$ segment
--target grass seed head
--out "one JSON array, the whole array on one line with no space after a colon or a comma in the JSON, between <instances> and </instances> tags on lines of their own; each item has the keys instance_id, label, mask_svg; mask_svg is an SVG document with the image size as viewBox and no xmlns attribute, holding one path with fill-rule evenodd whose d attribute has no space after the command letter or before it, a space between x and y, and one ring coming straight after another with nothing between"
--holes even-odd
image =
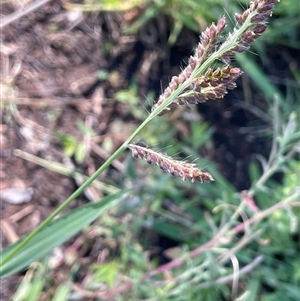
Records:
<instances>
[{"instance_id":1,"label":"grass seed head","mask_svg":"<svg viewBox=\"0 0 300 301\"><path fill-rule=\"evenodd\" d=\"M239 68L234 68L229 65L236 53L241 53L247 51L251 45L266 29L266 19L270 16L275 5L280 0L256 0L251 2L250 7L241 14L235 14L235 18L237 23L232 32L228 34L224 42L222 35L226 26L226 20L223 16L217 23L217 25L213 24L201 33L200 42L195 50L194 55L190 57L188 66L183 70L179 76L173 76L169 85L161 95L156 104L153 105L152 111L163 105L175 90L186 81L192 79L197 70L214 54L217 60L223 61L226 65L221 69L211 70L212 66L208 66L206 71L192 80L194 83L187 88L173 101L164 108L159 114L160 116L165 114L178 105L189 104L195 104L209 100L219 99L224 97L228 89L234 89L236 86L235 82L242 72ZM223 49L226 45L227 47L224 53ZM220 50L220 56L216 55Z\"/></svg>"},{"instance_id":2,"label":"grass seed head","mask_svg":"<svg viewBox=\"0 0 300 301\"><path fill-rule=\"evenodd\" d=\"M197 168L195 164L173 159L165 153L162 153L149 148L146 144L142 143L135 143L129 144L130 150L131 148L132 153L135 158L140 158L144 160L149 164L154 164L160 167L164 171L169 173L173 176L182 178L182 180L189 180L192 182L198 181L202 183L205 182L210 182L215 181L209 172L204 172Z\"/></svg>"}]
</instances>

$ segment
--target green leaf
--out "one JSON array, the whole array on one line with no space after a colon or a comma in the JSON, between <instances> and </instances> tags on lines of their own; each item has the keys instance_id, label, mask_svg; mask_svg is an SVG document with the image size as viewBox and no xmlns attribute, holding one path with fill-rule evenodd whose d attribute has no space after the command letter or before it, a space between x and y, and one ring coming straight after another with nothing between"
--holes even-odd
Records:
<instances>
[{"instance_id":1,"label":"green leaf","mask_svg":"<svg viewBox=\"0 0 300 301\"><path fill-rule=\"evenodd\" d=\"M245 299L243 300L248 301L254 301L259 299L258 297L261 284L261 279L255 279L255 278L251 280L247 287L247 291L252 293L247 294Z\"/></svg>"},{"instance_id":2,"label":"green leaf","mask_svg":"<svg viewBox=\"0 0 300 301\"><path fill-rule=\"evenodd\" d=\"M63 146L65 154L69 157L71 157L74 153L77 146L78 141L77 141L76 137L73 136L68 134L62 134L58 132L54 132L55 136L59 139L60 142Z\"/></svg>"},{"instance_id":3,"label":"green leaf","mask_svg":"<svg viewBox=\"0 0 300 301\"><path fill-rule=\"evenodd\" d=\"M76 122L76 126L79 131L83 134L87 136L92 137L96 135L92 128L91 128L84 123L84 122L80 120Z\"/></svg>"},{"instance_id":4,"label":"green leaf","mask_svg":"<svg viewBox=\"0 0 300 301\"><path fill-rule=\"evenodd\" d=\"M137 87L132 85L129 88L122 90L119 91L114 94L114 98L121 103L125 103L133 105L137 105L139 101L139 98L137 92Z\"/></svg>"},{"instance_id":5,"label":"green leaf","mask_svg":"<svg viewBox=\"0 0 300 301\"><path fill-rule=\"evenodd\" d=\"M68 298L70 291L70 287L66 284L62 284L56 289L55 294L52 299L52 301L61 301L68 300Z\"/></svg>"},{"instance_id":6,"label":"green leaf","mask_svg":"<svg viewBox=\"0 0 300 301\"><path fill-rule=\"evenodd\" d=\"M76 148L75 155L75 161L80 164L83 163L84 159L85 159L87 150L86 144L83 140L83 142L79 143Z\"/></svg>"},{"instance_id":7,"label":"green leaf","mask_svg":"<svg viewBox=\"0 0 300 301\"><path fill-rule=\"evenodd\" d=\"M44 283L44 279L39 278L41 279L36 279L32 281L24 280L23 280L18 289L14 294L14 295L11 300L13 301L17 301L21 300L26 301L37 301L39 300L39 296L42 291Z\"/></svg>"},{"instance_id":8,"label":"green leaf","mask_svg":"<svg viewBox=\"0 0 300 301\"><path fill-rule=\"evenodd\" d=\"M105 197L101 201L85 205L79 208L52 222L40 232L18 253L1 267L0 272L0 277L6 277L21 270L34 261L44 256L54 248L67 240L92 222L106 210L112 207L119 201L126 191L123 191L119 193ZM0 253L0 262L15 248L17 247L24 238L22 238L17 242L10 246Z\"/></svg>"},{"instance_id":9,"label":"green leaf","mask_svg":"<svg viewBox=\"0 0 300 301\"><path fill-rule=\"evenodd\" d=\"M26 275L22 280L22 281L17 290L12 297L11 301L36 301L40 300L39 296L43 290L43 288L45 284L45 278L46 270L44 265L42 264L31 265Z\"/></svg>"},{"instance_id":10,"label":"green leaf","mask_svg":"<svg viewBox=\"0 0 300 301\"><path fill-rule=\"evenodd\" d=\"M108 262L110 263L105 263L98 265L93 265L93 269L97 270L94 276L96 281L100 283L102 282L106 283L109 287L112 287L115 281L117 275L118 269L119 271L120 266L118 263L112 262Z\"/></svg>"},{"instance_id":11,"label":"green leaf","mask_svg":"<svg viewBox=\"0 0 300 301\"><path fill-rule=\"evenodd\" d=\"M249 175L252 183L254 183L260 178L261 174L261 172L257 163L257 162L252 161L249 166Z\"/></svg>"}]
</instances>

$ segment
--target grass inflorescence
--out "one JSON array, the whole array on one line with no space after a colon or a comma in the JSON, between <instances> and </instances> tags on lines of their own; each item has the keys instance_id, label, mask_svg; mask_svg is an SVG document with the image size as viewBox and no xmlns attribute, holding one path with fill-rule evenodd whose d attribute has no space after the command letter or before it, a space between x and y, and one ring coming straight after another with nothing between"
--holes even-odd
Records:
<instances>
[{"instance_id":1,"label":"grass inflorescence","mask_svg":"<svg viewBox=\"0 0 300 301\"><path fill-rule=\"evenodd\" d=\"M236 53L241 53L249 49L251 45L267 28L266 20L270 16L275 5L280 0L256 0L250 3L250 7L241 14L235 14L236 25L232 32L228 33L226 38L224 38L224 32L226 25L226 21L225 17L220 18L216 25L214 23L201 34L200 41L194 52L194 55L189 58L189 62L185 69L177 76L173 76L168 86L160 96L157 102L153 105L152 110L151 119L157 115L161 116L169 112L177 106L192 105L210 100L221 99L226 95L228 90L233 90L236 86L236 81L243 73L240 68L231 66L230 63ZM196 180L202 182L212 182L213 178L209 173L205 173L195 168L194 164L172 160L167 154L163 153L155 152L138 144L129 144L128 146L132 151L134 157L139 158L143 158L151 164L157 164L162 170L166 171L175 176L180 176L183 180L189 179L193 182ZM224 63L222 67L214 67L216 61Z\"/></svg>"},{"instance_id":2,"label":"grass inflorescence","mask_svg":"<svg viewBox=\"0 0 300 301\"><path fill-rule=\"evenodd\" d=\"M195 164L191 163L188 163L184 161L176 160L164 153L159 152L151 149L146 144L138 142L140 143L130 144L128 145L132 151L133 156L136 158L140 158L146 160L148 164L154 164L160 167L164 171L168 172L173 176L179 176L184 180L188 179L192 182L198 181L202 183L205 182L210 182L214 181L214 180L210 173L201 170L197 168Z\"/></svg>"},{"instance_id":3,"label":"grass inflorescence","mask_svg":"<svg viewBox=\"0 0 300 301\"><path fill-rule=\"evenodd\" d=\"M42 257L83 228L100 244L103 255L92 273L88 274L86 287L82 291L83 295L108 300L119 297L123 300L151 299L164 300L194 300L241 300L245 297L236 297L243 291L250 294L252 299L259 298L265 287L259 288L262 279L271 286L269 268L277 262L272 260L272 251L264 251L265 245L284 240L285 247L281 254L288 262L291 258L293 243L287 234L295 230L298 222L294 207L298 206L299 193L297 180L295 176L299 163L294 156L299 152L297 124L298 115L291 113L288 121L280 109L279 101L274 97L273 110L269 112L270 127L274 125L272 150L268 161L261 159L262 169L254 164L250 167L251 183L241 192L234 188L234 179L225 179L210 165L211 173L202 170L193 163L176 159L164 152L156 150L141 142L132 142L152 120L167 122L163 118L180 106L189 106L224 98L229 90L235 89L237 80L244 72L231 64L237 53L248 51L252 43L267 29L267 20L278 0L254 0L243 13L234 15L236 23L233 30L227 34L225 16L209 27L201 34L199 43L185 68L178 76L174 76L151 110L150 114L98 170L38 227L28 235L1 252L1 276L11 275ZM168 185L174 181L171 177L161 175L161 180L150 181L148 175L143 180L146 185L131 185L137 178L134 172L126 174L128 181L123 181L125 186L135 186L128 190L108 186L105 182L98 186L107 196L98 202L87 204L55 219L65 209L106 169L129 147L135 159L141 159L186 182L179 181L174 185ZM175 241L181 253L171 254L173 250L167 250L171 260L166 264L157 266L146 233L148 229ZM193 134L177 141L175 153L192 153L192 149L200 149L196 142L209 131L205 126L197 133L201 126L194 123L192 129ZM108 238L118 245L117 256L105 253L111 247L101 243ZM107 210L120 203L120 211L130 208L130 212L122 213L117 217L106 214ZM282 175L281 186L272 182L274 175ZM240 279L250 273L254 275L249 283ZM78 248L85 243L81 236L74 244ZM91 231L90 225L98 216L100 220ZM84 265L78 260L74 260L78 266L73 265L79 271ZM146 242L146 249L137 239L140 235ZM197 185L196 181L209 183L214 181L214 185ZM282 277L288 279L290 268ZM257 267L265 263L263 271ZM269 263L263 260L269 255ZM192 156L199 156L196 150ZM233 287L229 293L230 282ZM66 175L72 172L64 171Z\"/></svg>"}]
</instances>

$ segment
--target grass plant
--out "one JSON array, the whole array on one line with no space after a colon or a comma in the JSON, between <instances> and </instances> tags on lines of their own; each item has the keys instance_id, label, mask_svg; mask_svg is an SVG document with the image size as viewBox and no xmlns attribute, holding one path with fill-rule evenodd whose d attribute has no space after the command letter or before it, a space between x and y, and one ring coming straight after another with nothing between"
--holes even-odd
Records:
<instances>
[{"instance_id":1,"label":"grass plant","mask_svg":"<svg viewBox=\"0 0 300 301\"><path fill-rule=\"evenodd\" d=\"M190 58L187 67L177 76L173 77L147 117L118 149L94 174L43 222L34 231L1 252L0 275L4 277L17 272L44 256L100 216L102 223L94 228L103 234L104 228L113 236L123 236L120 259L94 268L92 284L104 283L104 289L96 287L89 296L87 291L81 292L84 296L107 300L113 297L117 300L222 300L258 300L263 285L275 288L277 283L272 282L271 269L277 262L271 257L264 256L263 248L272 248L272 241L291 232L296 233L299 211L299 186L297 175L300 169L298 157L300 146L299 111L294 109L286 115L282 108L282 96L273 94L273 106L270 112L273 137L272 148L268 159L260 158L262 169L254 162L250 169L252 184L247 190L239 192L225 179L210 165L209 172L198 168L195 163L174 159L171 155L153 149L143 142L134 142L135 138L156 119L161 118L178 107L191 106L204 102L223 98L232 89L236 88L236 81L243 73L240 68L232 66L232 60L236 58L236 54L248 51L251 45L267 28L267 20L279 0L254 0L242 14L235 14L235 26L229 34L225 33L226 19L222 17L203 32L194 53ZM194 205L195 198L182 204L181 200L185 197L180 188L166 189L168 181L179 181L166 175L159 183L149 179L141 185L133 185L135 189L123 189L110 194L98 202L83 206L57 218L83 191L127 149L131 150L134 158L140 158L179 179L191 180L177 184L194 194L201 195L203 204L213 212L213 216ZM129 227L144 228L150 227L180 243L182 247L170 251L178 251L171 261L155 268L144 259L142 248L139 244L132 244L134 232L128 231ZM149 205L156 215L134 214L135 210L144 210L144 206L131 207L130 203L136 197L138 205L146 200L153 193L155 201L174 197L176 215L170 210L165 210L155 202ZM127 228L121 229L116 226L117 221L105 216L106 210L117 207L122 211L126 205L133 211L126 216L135 221ZM300 278L296 271L292 270L293 279L285 286L287 301L297 297L296 284ZM286 251L282 255L285 261L291 260L291 270L295 259L292 239L286 237ZM60 287L65 299L69 290L63 283ZM274 177L279 174L283 184L278 187ZM283 269L280 281L285 282L288 272ZM191 150L193 141L186 141L185 150ZM275 295L260 300L280 300ZM203 185L195 185L195 182L214 182ZM265 220L273 220L273 229ZM264 270L256 270L265 261ZM281 219L282 212L286 213L286 220ZM134 198L133 190L140 191ZM268 254L276 254L276 250L271 250ZM204 134L207 128L203 126L201 130ZM132 182L137 176L132 172ZM209 134L203 142L208 142ZM185 217L192 216L192 221Z\"/></svg>"}]
</instances>

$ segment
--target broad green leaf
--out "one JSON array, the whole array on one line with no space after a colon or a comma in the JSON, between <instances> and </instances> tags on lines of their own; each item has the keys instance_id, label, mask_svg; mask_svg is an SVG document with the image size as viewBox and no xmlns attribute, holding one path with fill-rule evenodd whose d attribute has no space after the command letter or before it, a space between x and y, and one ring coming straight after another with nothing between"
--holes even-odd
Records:
<instances>
[{"instance_id":1,"label":"broad green leaf","mask_svg":"<svg viewBox=\"0 0 300 301\"><path fill-rule=\"evenodd\" d=\"M53 221L33 238L20 252L7 262L0 268L0 277L5 277L19 271L24 268L32 262L39 259L44 256L54 248L67 240L92 222L106 210L110 208L118 202L126 191L108 196L98 202L85 205ZM10 246L0 253L0 262L24 239L23 237L21 240Z\"/></svg>"},{"instance_id":2,"label":"broad green leaf","mask_svg":"<svg viewBox=\"0 0 300 301\"><path fill-rule=\"evenodd\" d=\"M61 301L68 300L69 292L70 294L70 289L69 285L65 284L62 284L56 289L55 294L52 299L52 301Z\"/></svg>"}]
</instances>

